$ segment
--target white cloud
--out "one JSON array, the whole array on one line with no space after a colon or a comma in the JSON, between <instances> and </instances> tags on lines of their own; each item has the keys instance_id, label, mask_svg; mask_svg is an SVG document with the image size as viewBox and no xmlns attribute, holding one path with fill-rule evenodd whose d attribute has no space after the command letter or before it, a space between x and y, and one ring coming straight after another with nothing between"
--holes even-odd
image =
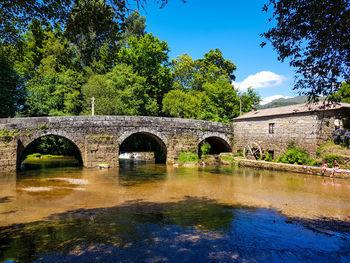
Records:
<instances>
[{"instance_id":1,"label":"white cloud","mask_svg":"<svg viewBox=\"0 0 350 263\"><path fill-rule=\"evenodd\" d=\"M285 98L283 99L293 98L291 97L280 95L272 95L274 96L270 96L263 99L262 100L260 103L260 105L264 105L271 102L276 99Z\"/></svg>"},{"instance_id":2,"label":"white cloud","mask_svg":"<svg viewBox=\"0 0 350 263\"><path fill-rule=\"evenodd\" d=\"M246 89L250 87L253 89L265 88L269 87L273 87L281 85L286 78L282 75L279 75L275 73L268 71L262 71L260 72L259 72L254 75L250 75L245 79L241 82L233 82L233 85L240 90L243 91L248 90Z\"/></svg>"}]
</instances>

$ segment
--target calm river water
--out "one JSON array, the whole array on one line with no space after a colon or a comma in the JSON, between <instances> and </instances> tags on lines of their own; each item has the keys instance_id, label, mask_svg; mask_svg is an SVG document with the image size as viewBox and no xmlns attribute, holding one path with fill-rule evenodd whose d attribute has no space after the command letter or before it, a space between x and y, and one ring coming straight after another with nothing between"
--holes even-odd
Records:
<instances>
[{"instance_id":1,"label":"calm river water","mask_svg":"<svg viewBox=\"0 0 350 263\"><path fill-rule=\"evenodd\" d=\"M316 176L228 167L178 168L163 165L122 163L121 167L107 170L76 168L49 168L0 175L0 261L5 262L350 262L350 180L324 178Z\"/></svg>"}]
</instances>

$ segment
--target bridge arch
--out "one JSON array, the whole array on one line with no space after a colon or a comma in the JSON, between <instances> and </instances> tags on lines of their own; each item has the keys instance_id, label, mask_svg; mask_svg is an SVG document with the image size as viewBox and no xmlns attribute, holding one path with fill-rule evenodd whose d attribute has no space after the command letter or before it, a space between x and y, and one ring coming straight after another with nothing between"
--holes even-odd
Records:
<instances>
[{"instance_id":1,"label":"bridge arch","mask_svg":"<svg viewBox=\"0 0 350 263\"><path fill-rule=\"evenodd\" d=\"M84 164L83 157L83 149L82 145L78 143L67 133L61 134L63 133L44 132L42 133L37 134L24 138L22 138L18 140L17 154L16 166L18 171L20 168L21 164L29 153L30 152L27 152L31 150L31 146L38 140L42 138L51 136L64 139L66 141L72 146L74 150L73 154L74 156L79 162L82 166Z\"/></svg>"},{"instance_id":2,"label":"bridge arch","mask_svg":"<svg viewBox=\"0 0 350 263\"><path fill-rule=\"evenodd\" d=\"M209 154L219 154L223 152L232 152L232 147L230 141L227 137L227 136L217 133L209 133L211 134L206 134L200 137L198 145L198 152L200 156L201 154L201 146L206 142L210 143L211 148Z\"/></svg>"},{"instance_id":3,"label":"bridge arch","mask_svg":"<svg viewBox=\"0 0 350 263\"><path fill-rule=\"evenodd\" d=\"M161 134L153 130L149 129L137 129L135 130L126 132L121 135L118 140L119 148L119 154L126 150L133 151L145 151L154 152L154 157L156 162L161 163L165 163L167 154L167 138ZM132 139L133 138L139 141L138 145L132 147L128 147L124 144L129 144Z\"/></svg>"}]
</instances>

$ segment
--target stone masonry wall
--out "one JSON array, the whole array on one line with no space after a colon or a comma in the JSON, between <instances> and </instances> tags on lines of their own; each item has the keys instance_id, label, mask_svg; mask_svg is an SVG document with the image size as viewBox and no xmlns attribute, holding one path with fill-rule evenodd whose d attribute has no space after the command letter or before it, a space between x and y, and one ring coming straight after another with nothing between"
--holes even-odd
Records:
<instances>
[{"instance_id":1,"label":"stone masonry wall","mask_svg":"<svg viewBox=\"0 0 350 263\"><path fill-rule=\"evenodd\" d=\"M1 136L0 139L0 171L7 172L12 171L16 169L16 163L17 147L17 143L13 136Z\"/></svg>"},{"instance_id":2,"label":"stone masonry wall","mask_svg":"<svg viewBox=\"0 0 350 263\"><path fill-rule=\"evenodd\" d=\"M16 134L14 138L18 143L13 149L10 157L7 156L4 149L0 147L0 156L5 156L1 160L3 164L0 168L0 172L5 170L5 166L12 166L6 170L16 170L16 163L20 163L23 159L23 152L26 147L37 138L48 135L53 135L60 136L72 142L80 151L84 167L96 167L102 162L106 162L112 167L118 165L118 160L119 148L122 142L129 136L136 133L143 133L156 138L167 148L167 163L174 163L182 151L192 151L197 152L198 144L204 139L210 137L215 137L226 142L231 146L232 129L232 125L205 121L173 118L121 116L77 116L73 117L48 117L28 118L0 119L0 131L9 130Z\"/></svg>"},{"instance_id":3,"label":"stone masonry wall","mask_svg":"<svg viewBox=\"0 0 350 263\"><path fill-rule=\"evenodd\" d=\"M233 124L234 134L234 143L233 152L241 151L248 142L257 142L262 148L265 153L269 150L274 151L274 156L275 158L282 154L286 151L288 145L293 142L298 147L307 150L311 156L314 156L317 149L320 145L332 139L332 135L331 134L334 129L334 120L336 116L339 117L341 113L336 111L328 111L324 112L315 112L292 114L280 116L272 116L248 119L235 120ZM274 134L269 134L269 124L274 122Z\"/></svg>"}]
</instances>

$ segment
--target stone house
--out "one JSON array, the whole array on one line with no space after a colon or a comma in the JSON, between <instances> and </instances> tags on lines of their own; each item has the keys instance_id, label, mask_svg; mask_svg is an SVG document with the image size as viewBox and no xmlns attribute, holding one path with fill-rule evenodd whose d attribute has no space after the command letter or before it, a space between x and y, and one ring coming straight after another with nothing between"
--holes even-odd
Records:
<instances>
[{"instance_id":1,"label":"stone house","mask_svg":"<svg viewBox=\"0 0 350 263\"><path fill-rule=\"evenodd\" d=\"M252 111L233 119L234 142L233 153L243 150L246 145L253 142L257 143L261 148L264 153L270 152L276 158L285 152L289 144L292 143L299 148L306 149L313 158L318 147L328 141L332 140L332 131L338 128L343 128L349 122L350 116L350 103L325 104L320 102L311 104L302 104Z\"/></svg>"}]
</instances>

